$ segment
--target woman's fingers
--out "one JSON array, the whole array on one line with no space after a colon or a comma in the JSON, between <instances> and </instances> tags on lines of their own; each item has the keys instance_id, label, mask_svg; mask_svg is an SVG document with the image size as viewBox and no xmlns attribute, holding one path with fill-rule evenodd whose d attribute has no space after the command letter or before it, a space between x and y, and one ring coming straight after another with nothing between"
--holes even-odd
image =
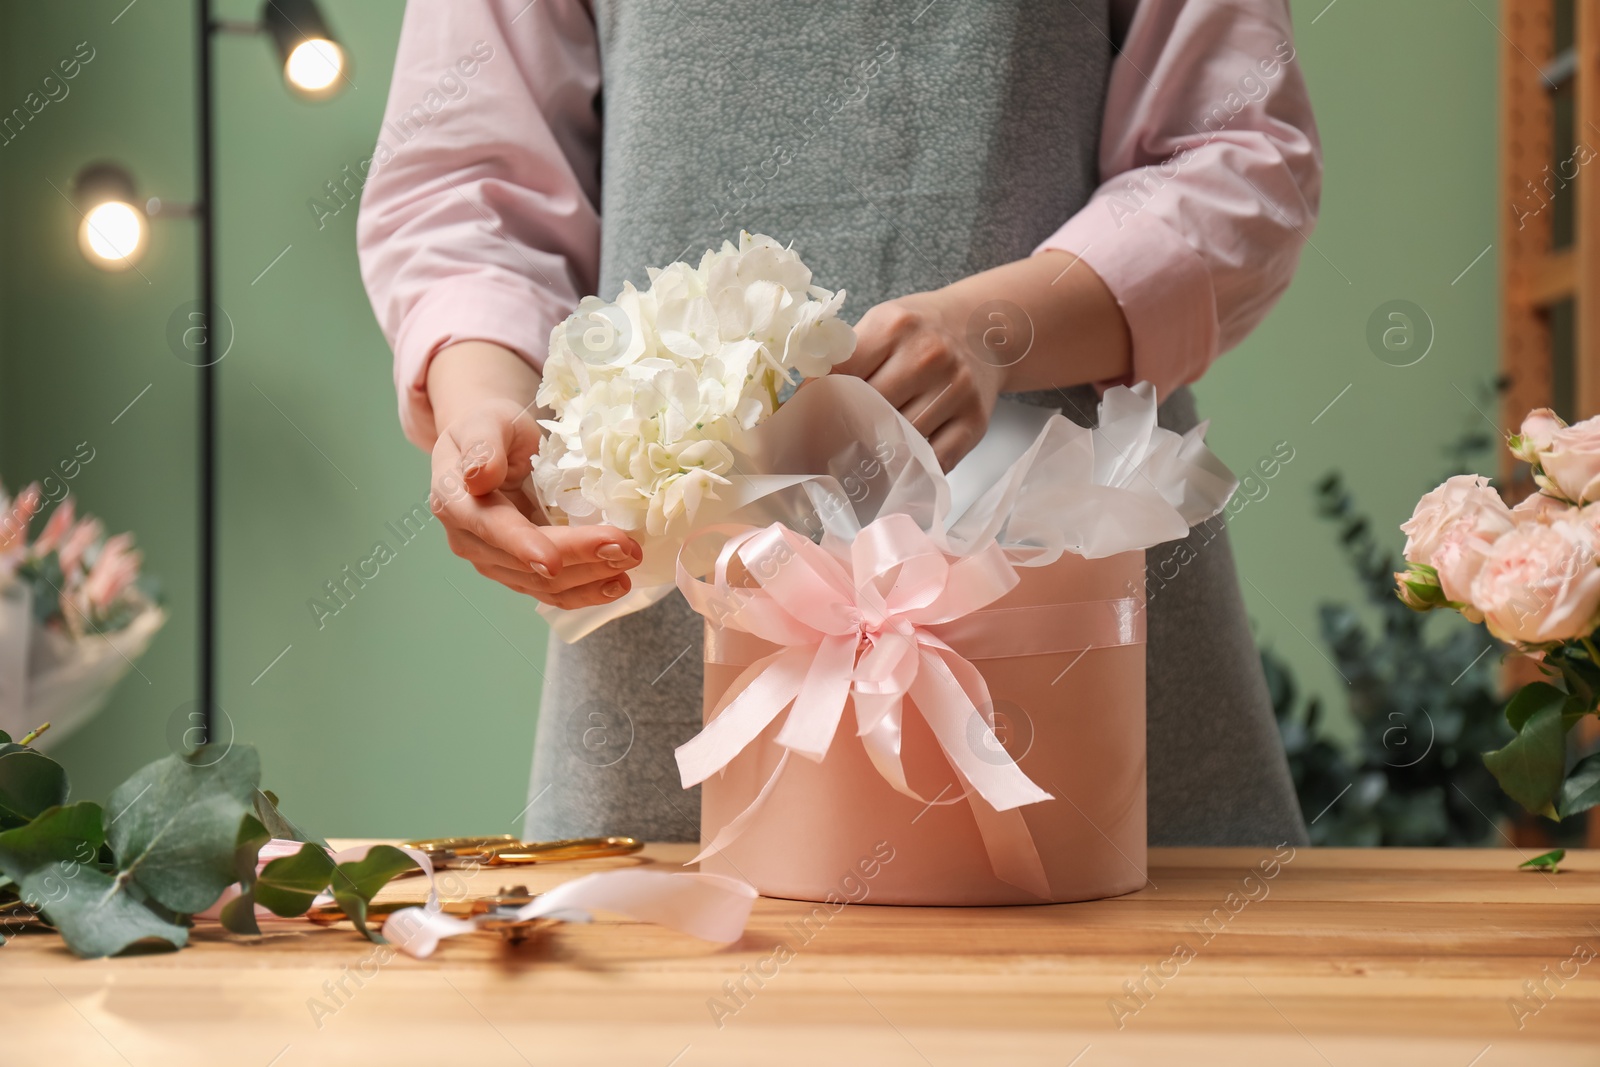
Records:
<instances>
[{"instance_id":1,"label":"woman's fingers","mask_svg":"<svg viewBox=\"0 0 1600 1067\"><path fill-rule=\"evenodd\" d=\"M920 394L900 407L900 411L924 437L932 440L937 432L952 420L958 418L967 407L968 397L956 390L954 381L946 381L942 386Z\"/></svg>"},{"instance_id":2,"label":"woman's fingers","mask_svg":"<svg viewBox=\"0 0 1600 1067\"><path fill-rule=\"evenodd\" d=\"M903 326L896 308L891 304L881 304L868 310L854 328L856 344L850 358L834 368L834 372L847 374L865 379L869 378L891 354Z\"/></svg>"},{"instance_id":3,"label":"woman's fingers","mask_svg":"<svg viewBox=\"0 0 1600 1067\"><path fill-rule=\"evenodd\" d=\"M448 545L453 554L476 565L492 566L521 571L526 577L534 574L525 562L499 548L489 544L476 535L461 528L446 526L445 530Z\"/></svg>"},{"instance_id":4,"label":"woman's fingers","mask_svg":"<svg viewBox=\"0 0 1600 1067\"><path fill-rule=\"evenodd\" d=\"M527 476L537 441L537 427L529 413L507 404L491 404L458 420L438 438L432 456L433 481L430 505L445 528L451 550L480 569L495 568L494 579L552 603L552 598L599 603L623 594L630 585L625 579L619 588L613 580L642 560L641 546L624 532L612 526L544 526L534 522L529 508L518 507L516 484ZM576 591L587 586L591 590L579 597Z\"/></svg>"},{"instance_id":5,"label":"woman's fingers","mask_svg":"<svg viewBox=\"0 0 1600 1067\"><path fill-rule=\"evenodd\" d=\"M546 537L561 560L561 567L546 578L535 571L522 559L464 527L446 525L447 541L452 552L482 569L488 567L519 574L523 579L533 581L540 592L560 591L603 580L638 565L641 557L637 544L612 527L549 527L535 528ZM509 585L500 574L489 575Z\"/></svg>"},{"instance_id":6,"label":"woman's fingers","mask_svg":"<svg viewBox=\"0 0 1600 1067\"><path fill-rule=\"evenodd\" d=\"M629 568L638 564L642 559L642 550L638 543L625 532L613 526L599 525L549 526L541 528L561 553L565 564L595 562L614 564L620 569Z\"/></svg>"},{"instance_id":7,"label":"woman's fingers","mask_svg":"<svg viewBox=\"0 0 1600 1067\"><path fill-rule=\"evenodd\" d=\"M440 438L448 438L461 458L459 468L468 492L478 495L521 482L530 473L532 458L540 444L538 426L530 410L517 408L509 400L487 405L471 412L447 428Z\"/></svg>"},{"instance_id":8,"label":"woman's fingers","mask_svg":"<svg viewBox=\"0 0 1600 1067\"><path fill-rule=\"evenodd\" d=\"M482 496L465 495L453 500L446 500L438 513L444 525L462 530L515 559L519 565L544 577L554 577L564 566L563 554L545 533L548 528L537 527L500 492Z\"/></svg>"},{"instance_id":9,"label":"woman's fingers","mask_svg":"<svg viewBox=\"0 0 1600 1067\"><path fill-rule=\"evenodd\" d=\"M930 443L943 471L948 472L975 446L982 435L983 427L970 419L958 418L944 423L930 438Z\"/></svg>"},{"instance_id":10,"label":"woman's fingers","mask_svg":"<svg viewBox=\"0 0 1600 1067\"><path fill-rule=\"evenodd\" d=\"M626 594L631 589L631 584L625 574L602 582L597 582L549 596L541 599L553 606L567 610L609 603Z\"/></svg>"},{"instance_id":11,"label":"woman's fingers","mask_svg":"<svg viewBox=\"0 0 1600 1067\"><path fill-rule=\"evenodd\" d=\"M613 579L624 579L617 587L617 596L632 586L626 574L602 563L582 564L567 568L554 579L543 579L523 569L474 562L474 567L480 574L518 591L544 600L555 595L591 586L596 590L603 590Z\"/></svg>"},{"instance_id":12,"label":"woman's fingers","mask_svg":"<svg viewBox=\"0 0 1600 1067\"><path fill-rule=\"evenodd\" d=\"M612 571L593 580L558 589L552 589L560 580L546 581L521 570L488 566L476 566L479 573L515 591L535 598L544 603L566 610L606 603L616 600L631 590L631 580L626 573Z\"/></svg>"}]
</instances>

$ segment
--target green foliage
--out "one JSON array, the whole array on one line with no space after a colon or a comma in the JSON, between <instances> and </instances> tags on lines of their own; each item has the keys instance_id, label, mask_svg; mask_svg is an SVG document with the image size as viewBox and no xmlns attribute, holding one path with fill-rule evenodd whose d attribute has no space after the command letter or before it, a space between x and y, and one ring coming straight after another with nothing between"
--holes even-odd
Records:
<instances>
[{"instance_id":1,"label":"green foliage","mask_svg":"<svg viewBox=\"0 0 1600 1067\"><path fill-rule=\"evenodd\" d=\"M24 825L47 809L65 802L68 794L68 785L65 773L60 766L46 756L25 747L7 744L9 750L0 755L0 830Z\"/></svg>"},{"instance_id":2,"label":"green foliage","mask_svg":"<svg viewBox=\"0 0 1600 1067\"><path fill-rule=\"evenodd\" d=\"M184 757L169 757L146 766L113 791L109 807L115 814L107 838L129 879L167 908L190 914L204 910L237 878L234 866L234 846L260 776L259 757L252 747L236 744L218 757L210 745Z\"/></svg>"},{"instance_id":3,"label":"green foliage","mask_svg":"<svg viewBox=\"0 0 1600 1067\"><path fill-rule=\"evenodd\" d=\"M105 837L100 806L86 801L50 809L26 825L0 834L0 866L17 882L23 901L38 908L78 955L93 957L116 954L139 940L158 939L177 949L187 943L187 926L146 898L124 875L104 869L95 862Z\"/></svg>"},{"instance_id":4,"label":"green foliage","mask_svg":"<svg viewBox=\"0 0 1600 1067\"><path fill-rule=\"evenodd\" d=\"M271 790L257 790L254 797L254 812L257 819L261 822L272 838L311 842L328 849L328 843L317 835L307 833L281 814L277 797Z\"/></svg>"},{"instance_id":5,"label":"green foliage","mask_svg":"<svg viewBox=\"0 0 1600 1067\"><path fill-rule=\"evenodd\" d=\"M236 839L234 853L234 869L241 892L226 903L219 914L220 921L229 932L254 936L260 933L254 912L255 898L254 892L257 884L257 866L260 850L273 836L255 815L247 815L242 818Z\"/></svg>"},{"instance_id":6,"label":"green foliage","mask_svg":"<svg viewBox=\"0 0 1600 1067\"><path fill-rule=\"evenodd\" d=\"M411 858L397 848L387 845L375 845L363 859L339 864L331 881L331 889L336 903L352 921L358 930L372 940L386 944L383 938L366 926L366 910L377 891L398 875L417 866Z\"/></svg>"},{"instance_id":7,"label":"green foliage","mask_svg":"<svg viewBox=\"0 0 1600 1067\"><path fill-rule=\"evenodd\" d=\"M1566 749L1566 733L1562 723L1562 704L1543 706L1523 722L1517 735L1501 749L1485 754L1484 761L1506 792L1526 809L1553 819L1560 819L1553 802L1558 798L1564 774Z\"/></svg>"},{"instance_id":8,"label":"green foliage","mask_svg":"<svg viewBox=\"0 0 1600 1067\"><path fill-rule=\"evenodd\" d=\"M1567 817L1586 811L1600 804L1600 751L1583 758L1573 767L1562 787L1559 809L1562 816Z\"/></svg>"},{"instance_id":9,"label":"green foliage","mask_svg":"<svg viewBox=\"0 0 1600 1067\"><path fill-rule=\"evenodd\" d=\"M56 929L72 951L87 958L114 955L139 942L163 943L174 949L185 946L194 915L209 908L236 882L242 891L220 910L224 928L236 933L258 934L254 906L258 902L280 917L304 914L318 894L329 893L366 937L382 942L364 923L371 898L396 875L416 866L405 854L389 846L375 846L363 860L335 866L323 841L308 841L296 855L273 860L256 876L259 851L273 835L306 840L279 812L275 797L259 788L259 757L251 746L205 747L148 764L112 792L109 820L99 805L85 801L67 805L68 783L63 769L47 756L0 734L0 909L23 909Z\"/></svg>"},{"instance_id":10,"label":"green foliage","mask_svg":"<svg viewBox=\"0 0 1600 1067\"><path fill-rule=\"evenodd\" d=\"M1532 858L1518 865L1519 869L1558 873L1560 862L1565 858L1566 852L1564 848L1558 848Z\"/></svg>"},{"instance_id":11,"label":"green foliage","mask_svg":"<svg viewBox=\"0 0 1600 1067\"><path fill-rule=\"evenodd\" d=\"M313 899L327 887L334 873L334 864L327 852L313 844L307 844L296 854L275 859L266 865L256 883L256 900L279 917L303 914L309 907Z\"/></svg>"},{"instance_id":12,"label":"green foliage","mask_svg":"<svg viewBox=\"0 0 1600 1067\"><path fill-rule=\"evenodd\" d=\"M1594 713L1600 698L1600 666L1592 640L1582 639L1577 643L1558 644L1546 649L1538 667L1555 681L1526 684L1515 694L1505 709L1506 722L1518 733L1505 747L1485 754L1485 761L1504 789L1529 811L1557 821L1590 809L1600 802L1600 753L1589 755L1567 772L1568 733L1583 719Z\"/></svg>"},{"instance_id":13,"label":"green foliage","mask_svg":"<svg viewBox=\"0 0 1600 1067\"><path fill-rule=\"evenodd\" d=\"M1336 472L1317 485L1319 513L1335 527L1343 554L1359 582L1365 601L1360 611L1342 604L1320 606L1320 634L1328 656L1347 683L1350 712L1361 730L1355 752L1345 752L1323 736L1321 703L1313 697L1304 709L1286 665L1267 649L1262 660L1295 784L1314 845L1411 846L1480 845L1495 835L1494 820L1514 809L1485 764L1481 753L1502 747L1512 736L1501 716L1497 685L1498 658L1488 635L1450 613L1418 614L1393 595L1397 558L1376 543L1369 518L1360 511ZM1458 448L1463 452L1481 443L1470 438Z\"/></svg>"}]
</instances>

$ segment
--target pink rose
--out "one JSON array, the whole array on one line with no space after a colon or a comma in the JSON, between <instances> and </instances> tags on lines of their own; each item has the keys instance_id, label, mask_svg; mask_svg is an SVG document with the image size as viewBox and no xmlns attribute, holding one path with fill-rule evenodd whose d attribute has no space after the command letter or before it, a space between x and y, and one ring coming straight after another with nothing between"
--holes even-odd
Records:
<instances>
[{"instance_id":1,"label":"pink rose","mask_svg":"<svg viewBox=\"0 0 1600 1067\"><path fill-rule=\"evenodd\" d=\"M1434 556L1447 541L1462 544L1470 540L1482 542L1483 548L1515 526L1510 511L1486 478L1475 475L1456 475L1420 499L1411 518L1399 527L1408 536L1403 556L1407 561L1437 567ZM1465 599L1451 595L1452 600Z\"/></svg>"},{"instance_id":2,"label":"pink rose","mask_svg":"<svg viewBox=\"0 0 1600 1067\"><path fill-rule=\"evenodd\" d=\"M1574 508L1565 502L1542 492L1536 492L1526 497L1511 509L1512 520L1519 524L1530 522L1548 523L1577 514ZM1591 515L1586 521L1592 521L1600 517Z\"/></svg>"},{"instance_id":3,"label":"pink rose","mask_svg":"<svg viewBox=\"0 0 1600 1067\"><path fill-rule=\"evenodd\" d=\"M1471 584L1471 604L1482 613L1490 631L1502 640L1523 643L1541 643L1573 639L1591 633L1600 604L1600 538L1588 523L1562 520L1547 524L1527 523L1500 537L1488 552Z\"/></svg>"},{"instance_id":4,"label":"pink rose","mask_svg":"<svg viewBox=\"0 0 1600 1067\"><path fill-rule=\"evenodd\" d=\"M1553 431L1547 445L1538 449L1538 460L1544 474L1545 484L1553 485L1561 497L1579 505L1600 500L1600 420L1591 419Z\"/></svg>"},{"instance_id":5,"label":"pink rose","mask_svg":"<svg viewBox=\"0 0 1600 1067\"><path fill-rule=\"evenodd\" d=\"M1547 407L1531 410L1523 421L1517 438L1511 450L1518 458L1530 463L1537 462L1539 453L1547 451L1557 432L1565 427L1566 423Z\"/></svg>"},{"instance_id":6,"label":"pink rose","mask_svg":"<svg viewBox=\"0 0 1600 1067\"><path fill-rule=\"evenodd\" d=\"M1446 599L1457 604L1470 604L1472 584L1483 565L1496 540L1477 534L1471 521L1460 521L1451 527L1433 553L1431 566L1436 570L1439 585ZM1473 622L1480 621L1469 611L1468 616Z\"/></svg>"}]
</instances>

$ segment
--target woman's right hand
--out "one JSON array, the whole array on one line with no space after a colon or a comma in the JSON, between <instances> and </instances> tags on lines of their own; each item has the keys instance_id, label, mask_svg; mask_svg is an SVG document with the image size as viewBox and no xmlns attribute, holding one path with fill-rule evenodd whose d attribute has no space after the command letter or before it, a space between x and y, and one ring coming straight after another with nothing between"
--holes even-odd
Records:
<instances>
[{"instance_id":1,"label":"woman's right hand","mask_svg":"<svg viewBox=\"0 0 1600 1067\"><path fill-rule=\"evenodd\" d=\"M529 366L509 350L484 342L468 341L438 352L430 368L427 387L442 428L432 451L431 508L444 527L451 550L485 576L555 607L566 609L608 603L627 593L632 586L627 571L642 561L642 548L622 530L606 525L574 526L541 525L539 507L523 490L540 439L531 401L539 379Z\"/></svg>"}]
</instances>

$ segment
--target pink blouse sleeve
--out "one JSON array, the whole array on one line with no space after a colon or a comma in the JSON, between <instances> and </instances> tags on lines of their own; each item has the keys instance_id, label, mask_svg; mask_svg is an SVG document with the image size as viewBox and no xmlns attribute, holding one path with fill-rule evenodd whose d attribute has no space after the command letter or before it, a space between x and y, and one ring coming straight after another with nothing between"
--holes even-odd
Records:
<instances>
[{"instance_id":1,"label":"pink blouse sleeve","mask_svg":"<svg viewBox=\"0 0 1600 1067\"><path fill-rule=\"evenodd\" d=\"M504 344L538 369L552 328L596 285L599 253L599 63L592 12L582 0L411 0L406 9L386 111L362 196L357 236L362 275L379 323L395 354L394 370L402 425L409 440L429 449L438 433L424 387L429 361L442 347L466 339Z\"/></svg>"},{"instance_id":2,"label":"pink blouse sleeve","mask_svg":"<svg viewBox=\"0 0 1600 1067\"><path fill-rule=\"evenodd\" d=\"M1237 4L1211 0L1142 0L1134 10L1109 82L1100 146L1101 185L1085 207L1039 247L1074 252L1099 274L1119 302L1129 325L1133 351L1132 380L1150 380L1160 396L1199 378L1219 353L1235 345L1256 326L1287 287L1316 215L1321 183L1321 151L1303 77L1295 58L1287 3L1281 0Z\"/></svg>"}]
</instances>

